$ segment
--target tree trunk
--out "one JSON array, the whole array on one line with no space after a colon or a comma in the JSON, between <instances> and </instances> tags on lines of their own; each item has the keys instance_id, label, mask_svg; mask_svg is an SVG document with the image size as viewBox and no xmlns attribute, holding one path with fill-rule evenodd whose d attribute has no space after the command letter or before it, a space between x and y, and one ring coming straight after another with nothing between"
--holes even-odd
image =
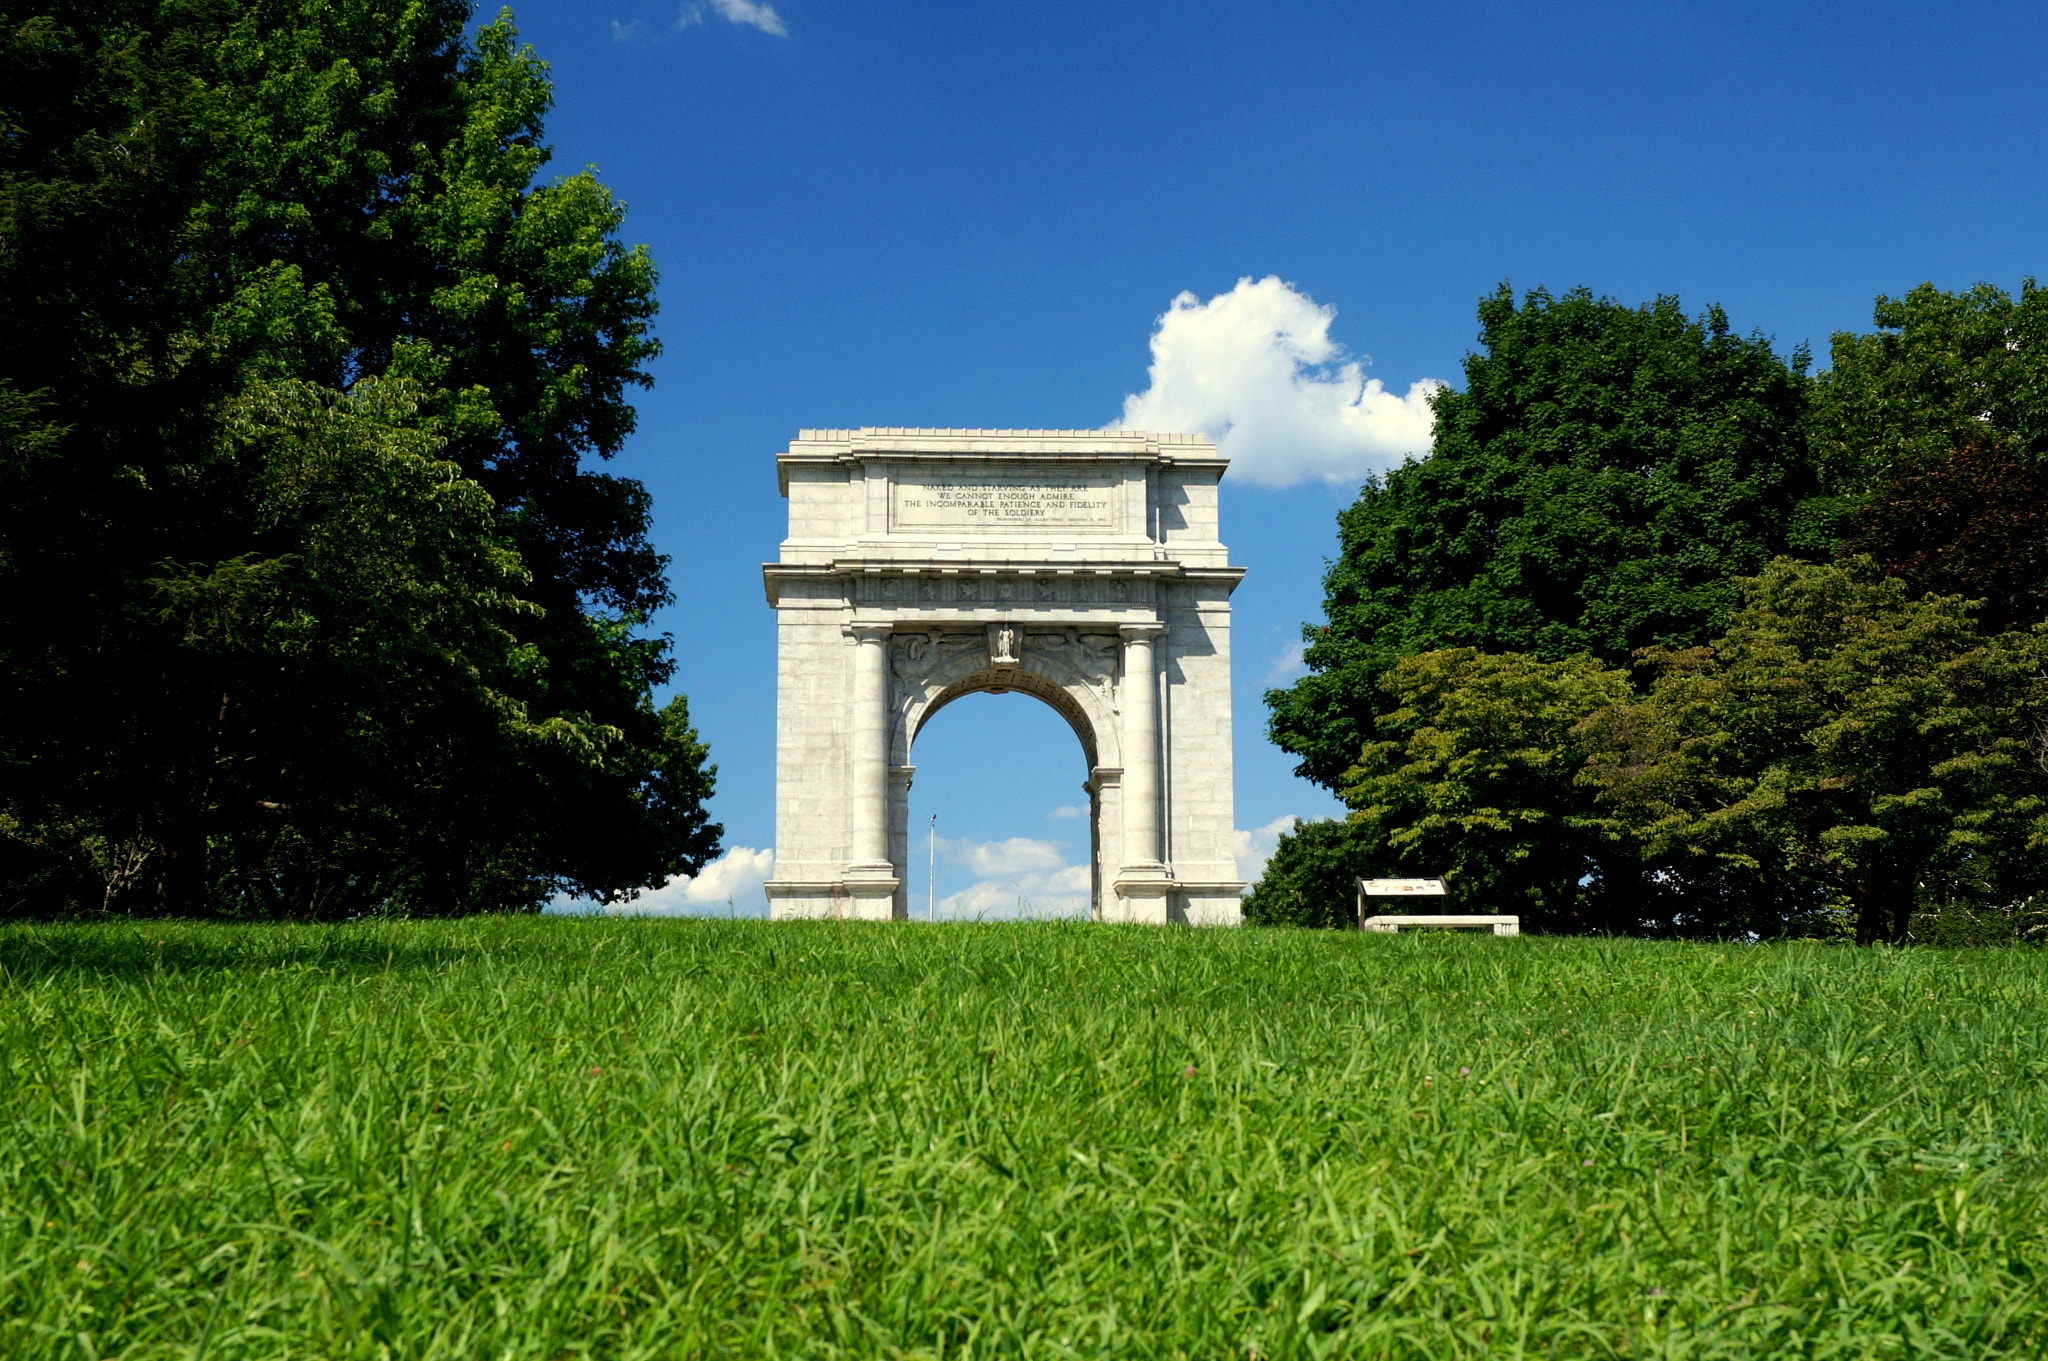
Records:
<instances>
[{"instance_id":1,"label":"tree trunk","mask_svg":"<svg viewBox=\"0 0 2048 1361\"><path fill-rule=\"evenodd\" d=\"M1914 904L1914 891L1918 876L1914 873L1895 869L1872 870L1855 880L1852 895L1857 905L1856 939L1859 945L1882 943L1899 944L1906 939Z\"/></svg>"},{"instance_id":2,"label":"tree trunk","mask_svg":"<svg viewBox=\"0 0 2048 1361\"><path fill-rule=\"evenodd\" d=\"M160 836L162 851L158 881L158 910L163 915L177 917L200 917L208 914L208 841L203 820L185 819L164 828Z\"/></svg>"}]
</instances>

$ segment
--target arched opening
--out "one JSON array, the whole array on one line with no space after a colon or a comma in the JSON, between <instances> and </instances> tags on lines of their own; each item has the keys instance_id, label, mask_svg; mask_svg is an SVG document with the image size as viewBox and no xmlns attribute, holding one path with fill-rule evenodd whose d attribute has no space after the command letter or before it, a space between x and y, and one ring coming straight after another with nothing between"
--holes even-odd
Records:
<instances>
[{"instance_id":1,"label":"arched opening","mask_svg":"<svg viewBox=\"0 0 2048 1361\"><path fill-rule=\"evenodd\" d=\"M1090 917L1099 887L1088 781L1090 764L1071 717L1029 689L991 684L947 694L922 714L909 750L912 775L905 812L907 909L911 919L966 920Z\"/></svg>"}]
</instances>

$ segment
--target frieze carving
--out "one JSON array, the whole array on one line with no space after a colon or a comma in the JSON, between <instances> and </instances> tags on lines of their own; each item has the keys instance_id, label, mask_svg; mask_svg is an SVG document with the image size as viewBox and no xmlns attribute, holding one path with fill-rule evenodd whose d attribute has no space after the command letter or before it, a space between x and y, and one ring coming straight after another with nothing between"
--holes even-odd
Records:
<instances>
[{"instance_id":1,"label":"frieze carving","mask_svg":"<svg viewBox=\"0 0 2048 1361\"><path fill-rule=\"evenodd\" d=\"M985 648L987 639L977 633L933 629L914 633L897 630L892 639L892 670L899 681L911 686L926 683L926 678L956 656Z\"/></svg>"},{"instance_id":2,"label":"frieze carving","mask_svg":"<svg viewBox=\"0 0 2048 1361\"><path fill-rule=\"evenodd\" d=\"M1120 639L1117 635L1068 628L1057 632L1033 632L1026 635L1026 645L1033 651L1057 658L1081 677L1109 708L1115 709L1115 688L1120 654Z\"/></svg>"},{"instance_id":3,"label":"frieze carving","mask_svg":"<svg viewBox=\"0 0 2048 1361\"><path fill-rule=\"evenodd\" d=\"M910 575L891 573L852 577L851 597L862 603L886 605L986 605L1027 604L1052 607L1139 604L1153 604L1157 597L1157 583L1149 579L1050 574L1034 576L985 576L979 573Z\"/></svg>"}]
</instances>

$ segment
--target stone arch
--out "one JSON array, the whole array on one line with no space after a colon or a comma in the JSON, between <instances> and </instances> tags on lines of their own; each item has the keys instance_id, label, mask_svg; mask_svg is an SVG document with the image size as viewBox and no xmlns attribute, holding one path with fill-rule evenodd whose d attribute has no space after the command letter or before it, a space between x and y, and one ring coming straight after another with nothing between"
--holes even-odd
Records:
<instances>
[{"instance_id":1,"label":"stone arch","mask_svg":"<svg viewBox=\"0 0 2048 1361\"><path fill-rule=\"evenodd\" d=\"M1218 536L1218 487L1225 465L1205 436L1178 433L923 429L804 430L775 463L789 510L789 535L762 574L778 635L775 871L766 888L774 917L902 918L911 748L930 716L969 692L1021 690L1052 706L1076 734L1087 762L1097 906L1104 920L1227 924L1239 920L1231 778L1229 598L1241 575Z\"/></svg>"},{"instance_id":2,"label":"stone arch","mask_svg":"<svg viewBox=\"0 0 2048 1361\"><path fill-rule=\"evenodd\" d=\"M898 635L892 657L895 691L890 739L891 761L898 766L908 764L917 733L938 710L970 693L1015 691L1030 694L1048 704L1066 720L1081 743L1088 768L1121 767L1115 698L1117 642L1115 634L1100 635L1102 642L1092 647L1083 641L1083 631L1076 629L1048 636L1078 654L1073 661L1047 651L1043 634L1027 634L1016 666L992 665L986 648L974 634L970 645L945 647L946 631L935 629Z\"/></svg>"},{"instance_id":3,"label":"stone arch","mask_svg":"<svg viewBox=\"0 0 2048 1361\"><path fill-rule=\"evenodd\" d=\"M909 848L908 803L916 739L927 722L946 706L970 694L1018 692L1037 698L1062 717L1080 742L1087 778L1081 786L1089 801L1090 917L1099 920L1103 916L1104 844L1113 844L1120 825L1120 737L1115 698L1119 638L1075 628L1023 634L1013 663L995 663L980 630L962 626L950 632L944 626L898 633L892 640L891 765L889 831L892 863L906 866ZM897 916L909 913L907 882L899 872L895 895Z\"/></svg>"}]
</instances>

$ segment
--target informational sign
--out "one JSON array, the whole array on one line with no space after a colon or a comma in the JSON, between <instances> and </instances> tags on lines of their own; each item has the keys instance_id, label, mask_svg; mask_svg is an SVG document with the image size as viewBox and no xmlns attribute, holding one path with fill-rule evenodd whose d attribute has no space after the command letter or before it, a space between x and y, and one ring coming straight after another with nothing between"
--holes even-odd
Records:
<instances>
[{"instance_id":1,"label":"informational sign","mask_svg":"<svg viewBox=\"0 0 2048 1361\"><path fill-rule=\"evenodd\" d=\"M1442 879L1367 879L1361 878L1359 882L1362 892L1368 897L1394 897L1415 895L1444 896L1445 890Z\"/></svg>"},{"instance_id":2,"label":"informational sign","mask_svg":"<svg viewBox=\"0 0 2048 1361\"><path fill-rule=\"evenodd\" d=\"M1068 476L977 474L918 474L896 482L892 489L892 526L899 529L979 527L1032 529L1115 528L1116 492L1109 476Z\"/></svg>"}]
</instances>

